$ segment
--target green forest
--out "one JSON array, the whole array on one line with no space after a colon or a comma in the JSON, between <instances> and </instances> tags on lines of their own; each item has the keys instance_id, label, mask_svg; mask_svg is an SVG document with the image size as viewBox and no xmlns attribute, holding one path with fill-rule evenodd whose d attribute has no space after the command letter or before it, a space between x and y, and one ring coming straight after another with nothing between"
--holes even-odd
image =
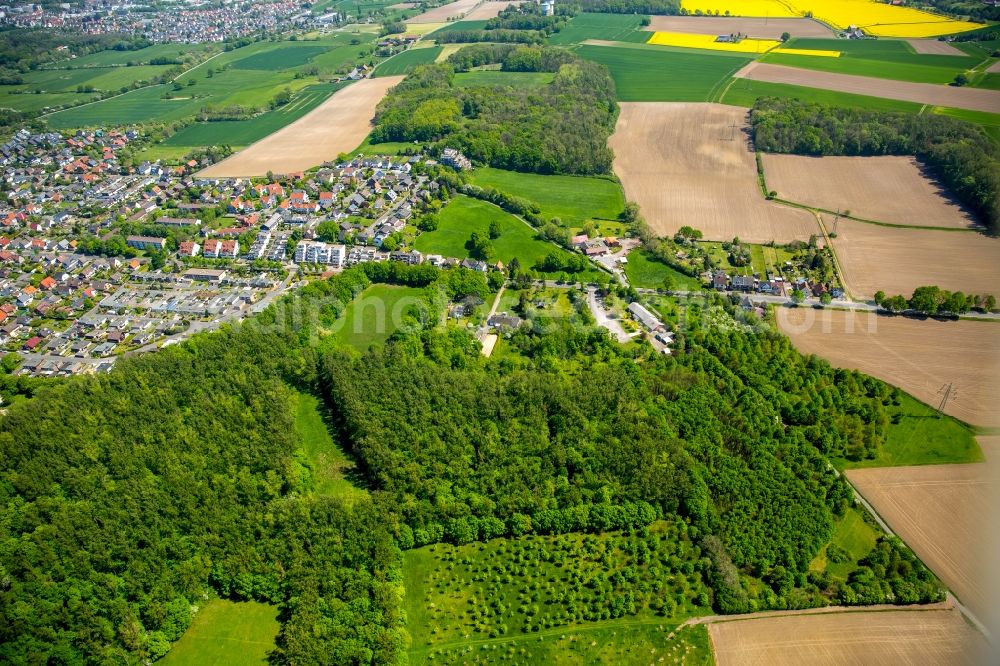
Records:
<instances>
[{"instance_id":1,"label":"green forest","mask_svg":"<svg viewBox=\"0 0 1000 666\"><path fill-rule=\"evenodd\" d=\"M958 199L976 213L991 234L1000 234L1000 148L978 126L956 118L934 114L914 114L874 111L823 104L763 97L757 100L751 111L751 121L755 145L761 151L815 155L915 155L955 194Z\"/></svg>"},{"instance_id":2,"label":"green forest","mask_svg":"<svg viewBox=\"0 0 1000 666\"><path fill-rule=\"evenodd\" d=\"M620 534L620 538L587 546L587 558L610 562L607 574L595 577L592 564L580 569L578 591L568 612L542 615L521 606L483 616L485 632L515 621L550 625L651 612L665 616L879 602L914 603L942 599L940 584L900 542L882 537L845 578L808 569L853 501L849 490L827 459L870 460L884 446L898 392L874 379L801 355L779 334L737 323L738 313L721 296L708 308L730 325L695 329L681 340L675 357L641 346L620 346L586 319L538 322L505 340L510 352L487 360L469 330L438 323L449 302L491 293L482 273L382 262L354 268L328 280L312 282L249 321L153 354L122 360L111 374L47 382L30 398L11 406L0 424L0 498L5 508L0 537L0 661L11 664L138 662L162 657L192 622L191 605L210 597L277 604L281 626L273 664L403 664L413 631L402 612L404 551L440 543L460 546L507 537L520 557L537 558L540 543L562 544L544 559L578 548L560 534ZM345 502L315 491L317 472L295 428L295 390L321 395L332 416L332 436L354 460L367 493ZM414 308L386 344L360 354L327 332L353 299L373 283L397 284L424 291L426 308ZM652 585L660 568L684 577L681 586ZM664 520L677 540L659 538ZM509 569L465 574L512 576ZM506 606L508 591L487 596Z\"/></svg>"},{"instance_id":3,"label":"green forest","mask_svg":"<svg viewBox=\"0 0 1000 666\"><path fill-rule=\"evenodd\" d=\"M606 143L614 128L618 112L613 82L604 66L580 59L567 50L547 47L473 46L460 51L449 62L418 67L379 104L370 141L375 144L382 142L417 141L458 148L470 158L490 166L519 171L553 174L591 174L610 173L612 154ZM555 72L554 80L548 85L526 88L503 86L454 86L454 71L497 62L508 72Z\"/></svg>"}]
</instances>

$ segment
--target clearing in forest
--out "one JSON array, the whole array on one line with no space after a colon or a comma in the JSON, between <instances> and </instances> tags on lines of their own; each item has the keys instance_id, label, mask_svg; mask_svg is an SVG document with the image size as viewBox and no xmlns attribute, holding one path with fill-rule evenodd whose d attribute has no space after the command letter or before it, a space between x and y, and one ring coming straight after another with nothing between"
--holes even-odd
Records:
<instances>
[{"instance_id":1,"label":"clearing in forest","mask_svg":"<svg viewBox=\"0 0 1000 666\"><path fill-rule=\"evenodd\" d=\"M300 172L334 158L338 153L351 151L371 132L371 121L378 103L392 87L402 80L403 76L387 77L361 80L336 93L319 106L295 122L228 158L200 172L201 177L232 177L263 176L269 173L291 173Z\"/></svg>"},{"instance_id":2,"label":"clearing in forest","mask_svg":"<svg viewBox=\"0 0 1000 666\"><path fill-rule=\"evenodd\" d=\"M800 18L756 18L713 16L651 16L651 25L644 30L699 34L719 35L737 33L742 33L756 39L780 39L783 34L787 32L793 37L829 37L833 35L829 27L810 19Z\"/></svg>"},{"instance_id":3,"label":"clearing in forest","mask_svg":"<svg viewBox=\"0 0 1000 666\"><path fill-rule=\"evenodd\" d=\"M860 157L848 156L817 157L781 154L767 154L763 156L767 187L784 199L832 211L849 211L854 216L892 224L956 228L967 228L976 224L975 218L951 197L941 185L930 177L913 157L887 156Z\"/></svg>"},{"instance_id":4,"label":"clearing in forest","mask_svg":"<svg viewBox=\"0 0 1000 666\"><path fill-rule=\"evenodd\" d=\"M892 529L978 618L989 626L995 626L995 600L990 593L996 568L992 498L995 486L991 477L989 442L985 442L988 462L962 465L934 465L847 470L847 477ZM998 443L999 437L986 438Z\"/></svg>"},{"instance_id":5,"label":"clearing in forest","mask_svg":"<svg viewBox=\"0 0 1000 666\"><path fill-rule=\"evenodd\" d=\"M637 202L652 230L661 235L672 235L682 226L688 225L701 230L707 240L730 240L735 237L754 243L803 241L819 231L815 218L809 212L766 201L759 188L754 154L748 145L745 109L714 104L623 103L615 132L609 140L615 153L614 170L622 182L628 200Z\"/></svg>"},{"instance_id":6,"label":"clearing in forest","mask_svg":"<svg viewBox=\"0 0 1000 666\"><path fill-rule=\"evenodd\" d=\"M870 299L880 290L889 295L902 294L908 298L918 286L936 285L944 289L976 294L989 293L999 297L997 290L1000 283L1000 240L974 232L888 227L841 218L835 224L835 216L823 214L823 218L828 231L836 229L837 237L832 240L832 246L837 255L842 272L842 279L849 293L856 298Z\"/></svg>"},{"instance_id":7,"label":"clearing in forest","mask_svg":"<svg viewBox=\"0 0 1000 666\"><path fill-rule=\"evenodd\" d=\"M812 70L761 62L752 62L736 73L736 77L768 82L806 86L848 93L908 101L931 105L1000 113L1000 91L904 81L896 81L873 77ZM817 64L828 59L809 59Z\"/></svg>"},{"instance_id":8,"label":"clearing in forest","mask_svg":"<svg viewBox=\"0 0 1000 666\"><path fill-rule=\"evenodd\" d=\"M349 503L368 494L349 480L357 472L354 464L335 441L328 426L326 406L321 399L311 393L297 392L294 399L296 429L302 440L303 449L312 464L313 490L320 495L337 497Z\"/></svg>"},{"instance_id":9,"label":"clearing in forest","mask_svg":"<svg viewBox=\"0 0 1000 666\"><path fill-rule=\"evenodd\" d=\"M165 666L214 666L220 664L239 666L267 666L269 653L276 648L275 639L280 629L277 607L257 602L234 602L226 600L214 599L202 604L189 627L159 663Z\"/></svg>"},{"instance_id":10,"label":"clearing in forest","mask_svg":"<svg viewBox=\"0 0 1000 666\"><path fill-rule=\"evenodd\" d=\"M718 666L745 666L765 664L776 666L807 664L815 665L864 664L980 664L987 647L985 639L965 622L957 610L910 610L790 615L718 622L708 626Z\"/></svg>"},{"instance_id":11,"label":"clearing in forest","mask_svg":"<svg viewBox=\"0 0 1000 666\"><path fill-rule=\"evenodd\" d=\"M1000 394L1000 354L996 352L1000 338L1000 323L969 320L950 321L922 320L898 316L880 316L870 313L824 310L818 311L811 308L781 308L776 311L776 321L801 353L819 355L835 366L859 370L899 387L920 400L936 406L941 400L940 387L951 383L958 391L957 398L948 402L944 412L967 423L992 427L1000 426L1000 412L996 408L996 395Z\"/></svg>"}]
</instances>

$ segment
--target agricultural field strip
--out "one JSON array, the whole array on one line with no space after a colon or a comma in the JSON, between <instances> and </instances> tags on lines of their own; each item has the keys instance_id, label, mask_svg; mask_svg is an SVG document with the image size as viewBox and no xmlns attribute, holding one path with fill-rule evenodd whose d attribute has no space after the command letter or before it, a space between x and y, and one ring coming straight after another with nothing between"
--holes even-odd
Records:
<instances>
[{"instance_id":1,"label":"agricultural field strip","mask_svg":"<svg viewBox=\"0 0 1000 666\"><path fill-rule=\"evenodd\" d=\"M350 151L361 142L370 131L371 121L375 108L391 87L403 80L402 75L361 80L337 92L317 107L291 124L255 143L247 148L201 172L202 176L261 176L270 171L287 173L305 170L335 156L340 152Z\"/></svg>"},{"instance_id":2,"label":"agricultural field strip","mask_svg":"<svg viewBox=\"0 0 1000 666\"><path fill-rule=\"evenodd\" d=\"M803 18L756 18L697 16L651 16L651 25L641 28L646 31L658 31L713 35L728 34L739 32L758 39L779 39L786 31L794 37L832 37L833 33L830 28L814 20Z\"/></svg>"},{"instance_id":3,"label":"agricultural field strip","mask_svg":"<svg viewBox=\"0 0 1000 666\"><path fill-rule=\"evenodd\" d=\"M430 9L422 13L407 20L407 23L421 24L426 23L440 23L452 18L466 15L484 1L482 0L456 0L456 1ZM492 4L501 4L499 3L489 3Z\"/></svg>"},{"instance_id":4,"label":"agricultural field strip","mask_svg":"<svg viewBox=\"0 0 1000 666\"><path fill-rule=\"evenodd\" d=\"M957 88L940 85L889 80L870 77L809 70L754 61L750 63L736 73L736 77L776 83L789 84L920 103L939 106L1000 113L1000 91L968 88Z\"/></svg>"},{"instance_id":5,"label":"agricultural field strip","mask_svg":"<svg viewBox=\"0 0 1000 666\"><path fill-rule=\"evenodd\" d=\"M638 202L653 231L663 235L673 235L681 225L689 225L702 230L707 240L730 240L735 236L752 243L783 242L806 239L820 230L811 212L766 201L759 190L754 154L746 143L746 111L742 108L711 104L663 103L623 103L616 130L609 142L615 153L614 170L621 180L628 199Z\"/></svg>"},{"instance_id":6,"label":"agricultural field strip","mask_svg":"<svg viewBox=\"0 0 1000 666\"><path fill-rule=\"evenodd\" d=\"M930 39L907 39L906 42L911 45L918 54L946 55L965 56L965 53L949 43Z\"/></svg>"}]
</instances>

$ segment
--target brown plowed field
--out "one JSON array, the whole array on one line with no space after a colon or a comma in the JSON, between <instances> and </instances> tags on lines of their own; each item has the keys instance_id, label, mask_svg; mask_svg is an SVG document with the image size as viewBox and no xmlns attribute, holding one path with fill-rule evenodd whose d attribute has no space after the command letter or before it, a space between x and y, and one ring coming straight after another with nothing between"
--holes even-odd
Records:
<instances>
[{"instance_id":1,"label":"brown plowed field","mask_svg":"<svg viewBox=\"0 0 1000 666\"><path fill-rule=\"evenodd\" d=\"M866 157L835 156L823 157L777 154L765 154L764 159L765 175L769 189L777 191L780 198L830 210L845 210L857 217L896 224L957 228L975 227L975 218L951 198L939 183L924 175L919 164L914 158L890 156Z\"/></svg>"},{"instance_id":2,"label":"brown plowed field","mask_svg":"<svg viewBox=\"0 0 1000 666\"><path fill-rule=\"evenodd\" d=\"M970 665L981 663L986 650L986 640L967 624L956 610L900 610L877 612L851 612L816 615L800 615L713 623L708 626L718 666L781 666L861 664L876 666L902 664Z\"/></svg>"},{"instance_id":3,"label":"brown plowed field","mask_svg":"<svg viewBox=\"0 0 1000 666\"><path fill-rule=\"evenodd\" d=\"M802 353L819 355L835 366L860 370L901 388L924 402L936 405L940 398L938 392L943 385L953 382L959 396L948 404L945 412L966 422L981 426L1000 426L1000 411L996 407L1000 386L1000 322L919 320L843 311L781 308L776 311L778 324Z\"/></svg>"},{"instance_id":4,"label":"brown plowed field","mask_svg":"<svg viewBox=\"0 0 1000 666\"><path fill-rule=\"evenodd\" d=\"M907 39L906 41L912 46L918 54L946 55L961 56L967 56L966 53L958 49L951 44L933 39Z\"/></svg>"},{"instance_id":5,"label":"brown plowed field","mask_svg":"<svg viewBox=\"0 0 1000 666\"><path fill-rule=\"evenodd\" d=\"M847 470L847 477L892 529L979 619L989 625L996 605L989 592L995 561L992 557L994 542L991 535L995 526L991 500L990 462L971 464L914 466Z\"/></svg>"},{"instance_id":6,"label":"brown plowed field","mask_svg":"<svg viewBox=\"0 0 1000 666\"><path fill-rule=\"evenodd\" d=\"M833 34L829 28L813 20L801 18L757 18L701 16L651 16L651 25L643 29L651 31L663 31L690 34L710 34L714 35L729 34L740 32L752 38L778 40L785 31L793 37L831 38Z\"/></svg>"},{"instance_id":7,"label":"brown plowed field","mask_svg":"<svg viewBox=\"0 0 1000 666\"><path fill-rule=\"evenodd\" d=\"M322 104L293 123L222 161L202 171L198 175L208 177L235 177L264 176L269 171L279 174L300 172L334 158L338 153L350 151L357 147L371 130L371 122L377 105L391 87L400 82L405 77L396 76L361 80L337 92Z\"/></svg>"},{"instance_id":8,"label":"brown plowed field","mask_svg":"<svg viewBox=\"0 0 1000 666\"><path fill-rule=\"evenodd\" d=\"M1000 299L1000 239L988 237L975 232L930 230L886 227L842 218L836 223L837 237L831 240L843 272L843 278L849 292L856 298L872 298L879 289L890 295L901 294L908 297L917 286L936 285L944 289L969 293L991 293ZM823 215L828 231L834 230L834 216Z\"/></svg>"},{"instance_id":9,"label":"brown plowed field","mask_svg":"<svg viewBox=\"0 0 1000 666\"><path fill-rule=\"evenodd\" d=\"M464 20L487 20L496 17L500 11L513 4L520 4L520 0L516 1L494 0L488 0L465 14Z\"/></svg>"},{"instance_id":10,"label":"brown plowed field","mask_svg":"<svg viewBox=\"0 0 1000 666\"><path fill-rule=\"evenodd\" d=\"M1000 113L1000 91L910 82L894 81L886 79L817 71L753 61L734 76L761 81L797 85L863 95L941 106Z\"/></svg>"},{"instance_id":11,"label":"brown plowed field","mask_svg":"<svg viewBox=\"0 0 1000 666\"><path fill-rule=\"evenodd\" d=\"M736 236L751 242L805 240L818 231L818 225L811 213L766 201L758 189L755 157L749 146L746 131L746 109L709 103L620 103L621 111L615 132L608 142L615 153L614 170L622 182L627 198L638 203L652 230L661 235L672 235L684 224L700 229L708 240L730 240Z\"/></svg>"},{"instance_id":12,"label":"brown plowed field","mask_svg":"<svg viewBox=\"0 0 1000 666\"><path fill-rule=\"evenodd\" d=\"M463 16L468 13L483 0L456 0L458 1L434 8L407 20L407 23L441 23L446 21L450 18ZM500 3L488 3L491 4L502 4Z\"/></svg>"}]
</instances>

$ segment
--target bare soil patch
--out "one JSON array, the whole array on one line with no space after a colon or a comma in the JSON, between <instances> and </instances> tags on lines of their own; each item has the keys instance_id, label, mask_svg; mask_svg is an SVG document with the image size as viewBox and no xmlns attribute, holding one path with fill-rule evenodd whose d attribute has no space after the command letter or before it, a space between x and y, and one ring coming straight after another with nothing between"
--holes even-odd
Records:
<instances>
[{"instance_id":1,"label":"bare soil patch","mask_svg":"<svg viewBox=\"0 0 1000 666\"><path fill-rule=\"evenodd\" d=\"M651 16L651 24L643 30L672 32L690 34L709 34L720 35L740 32L752 38L779 40L786 31L793 37L805 37L828 38L833 34L829 28L818 22L803 18L761 18L698 16Z\"/></svg>"},{"instance_id":2,"label":"bare soil patch","mask_svg":"<svg viewBox=\"0 0 1000 666\"><path fill-rule=\"evenodd\" d=\"M462 17L468 18L467 14L483 0L458 0L448 4L433 8L425 12L407 20L407 23L433 23L446 22L449 18Z\"/></svg>"},{"instance_id":3,"label":"bare soil patch","mask_svg":"<svg viewBox=\"0 0 1000 666\"><path fill-rule=\"evenodd\" d=\"M466 14L464 20L487 20L495 17L504 9L511 5L521 4L521 0L514 1L504 0L486 0Z\"/></svg>"},{"instance_id":4,"label":"bare soil patch","mask_svg":"<svg viewBox=\"0 0 1000 666\"><path fill-rule=\"evenodd\" d=\"M907 39L906 41L911 45L918 54L945 55L949 55L966 56L967 54L955 47L949 43L932 39Z\"/></svg>"},{"instance_id":5,"label":"bare soil patch","mask_svg":"<svg viewBox=\"0 0 1000 666\"><path fill-rule=\"evenodd\" d=\"M905 101L941 106L1000 113L1000 91L931 84L896 81L885 79L809 70L768 63L752 62L734 76L762 81L803 86Z\"/></svg>"},{"instance_id":6,"label":"bare soil patch","mask_svg":"<svg viewBox=\"0 0 1000 666\"><path fill-rule=\"evenodd\" d=\"M766 201L758 188L755 158L747 139L747 112L744 108L708 103L620 103L621 111L615 132L608 142L615 153L614 170L622 182L627 198L638 203L651 228L659 235L672 235L684 224L702 230L708 240L731 240L735 235L748 242L806 240L819 230L815 218L809 212Z\"/></svg>"},{"instance_id":7,"label":"bare soil patch","mask_svg":"<svg viewBox=\"0 0 1000 666\"><path fill-rule=\"evenodd\" d=\"M770 665L775 666L809 664L977 664L985 653L986 640L966 624L957 610L900 610L876 612L849 612L833 614L773 617L714 623L708 626L718 666Z\"/></svg>"},{"instance_id":8,"label":"bare soil patch","mask_svg":"<svg viewBox=\"0 0 1000 666\"><path fill-rule=\"evenodd\" d=\"M915 158L891 156L862 157L842 156L816 157L767 153L764 157L765 175L769 189L777 191L780 198L830 210L848 210L857 217L896 224L955 228L968 228L976 225L975 218L951 197L943 187L925 173Z\"/></svg>"},{"instance_id":9,"label":"bare soil patch","mask_svg":"<svg viewBox=\"0 0 1000 666\"><path fill-rule=\"evenodd\" d=\"M1000 239L988 237L975 232L932 230L886 227L841 218L836 224L837 236L831 241L843 272L842 277L849 292L856 298L873 298L876 291L909 296L917 286L936 285L944 289L969 293L996 293L1000 280ZM833 231L834 216L823 215L828 231Z\"/></svg>"},{"instance_id":10,"label":"bare soil patch","mask_svg":"<svg viewBox=\"0 0 1000 666\"><path fill-rule=\"evenodd\" d=\"M990 73L1000 73L1000 61L996 61L998 62L993 63L986 71Z\"/></svg>"},{"instance_id":11,"label":"bare soil patch","mask_svg":"<svg viewBox=\"0 0 1000 666\"><path fill-rule=\"evenodd\" d=\"M778 324L802 353L815 354L826 359L835 366L859 370L899 387L926 403L936 405L941 397L938 392L944 384L953 383L959 395L947 405L945 412L970 424L993 427L1000 426L1000 410L996 410L996 397L1000 392L1000 323L968 320L952 321L922 320L846 311L780 308L776 311Z\"/></svg>"},{"instance_id":12,"label":"bare soil patch","mask_svg":"<svg viewBox=\"0 0 1000 666\"><path fill-rule=\"evenodd\" d=\"M226 159L202 171L198 175L208 177L264 176L269 171L276 173L292 173L305 170L335 157L338 153L352 150L360 144L371 130L371 122L377 105L389 89L401 81L403 76L362 79L337 92L322 104L298 120Z\"/></svg>"},{"instance_id":13,"label":"bare soil patch","mask_svg":"<svg viewBox=\"0 0 1000 666\"><path fill-rule=\"evenodd\" d=\"M989 462L972 464L897 467L847 470L847 477L896 533L981 621L988 623L993 604L988 593L992 567L991 517Z\"/></svg>"}]
</instances>

